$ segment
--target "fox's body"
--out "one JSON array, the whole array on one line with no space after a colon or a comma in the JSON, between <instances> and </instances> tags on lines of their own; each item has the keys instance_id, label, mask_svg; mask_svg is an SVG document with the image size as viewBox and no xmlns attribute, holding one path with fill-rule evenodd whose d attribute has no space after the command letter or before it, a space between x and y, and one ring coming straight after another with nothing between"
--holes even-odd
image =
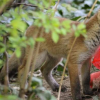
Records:
<instances>
[{"instance_id":1,"label":"fox's body","mask_svg":"<svg viewBox=\"0 0 100 100\"><path fill-rule=\"evenodd\" d=\"M96 14L86 22L87 38L82 37L84 36L79 36L76 41L72 51L70 57L68 64L68 68L70 77L71 88L72 94L74 100L81 100L80 89L80 85L78 73L78 67L81 66L82 66L82 78L83 90L84 94L92 94L92 92L89 85L90 81L90 65L91 67L90 61L91 57L94 53L100 44L100 11ZM39 54L38 55L35 67L38 68L43 64L41 70L44 77L53 90L58 90L59 86L58 84L52 76L52 69L60 62L62 58L66 58L71 47L74 39L75 37L73 29L72 32L67 34L66 36L60 35L60 39L59 39L58 43L54 43L51 37L51 33L47 34L44 31L43 33L43 37L44 37L46 41L41 43L40 44ZM25 48L22 48L22 54L20 58L17 58L14 53L11 58L9 60L9 66L10 72L17 67L21 66L23 59L26 57L27 60L27 55L29 54L29 50L28 52L29 47ZM39 29L38 28L34 26L30 26L27 30L25 35L28 37L34 37ZM4 76L3 71L4 73L4 67L1 72L0 78ZM67 19L64 18L58 18L60 22L61 22ZM80 23L78 22L73 22L71 23L77 25ZM35 52L34 52L32 61L30 62L33 62ZM66 89L63 86L62 91ZM45 63L45 64L42 63L46 62ZM41 33L41 30L40 31Z\"/></svg>"}]
</instances>

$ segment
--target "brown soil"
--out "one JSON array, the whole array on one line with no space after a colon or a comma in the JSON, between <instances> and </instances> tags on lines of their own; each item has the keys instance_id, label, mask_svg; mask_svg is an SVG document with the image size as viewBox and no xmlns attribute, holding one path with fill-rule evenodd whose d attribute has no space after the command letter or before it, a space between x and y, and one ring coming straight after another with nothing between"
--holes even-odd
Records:
<instances>
[{"instance_id":1,"label":"brown soil","mask_svg":"<svg viewBox=\"0 0 100 100\"><path fill-rule=\"evenodd\" d=\"M71 90L70 85L69 77L66 77L63 81L63 85L67 86L67 91L65 92L61 92L60 100L72 100ZM46 89L51 91L54 96L57 97L58 97L58 92L53 92L50 87L43 78L43 84ZM93 99L93 97L89 98L86 99L86 98L83 100L96 100L100 100L100 99L98 99L96 96L96 99ZM56 75L55 79L56 79L59 84L60 82L60 77L59 79Z\"/></svg>"},{"instance_id":2,"label":"brown soil","mask_svg":"<svg viewBox=\"0 0 100 100\"><path fill-rule=\"evenodd\" d=\"M66 86L67 86L67 91L65 92L61 92L60 99L61 100L72 100L71 90L70 85L69 77L67 76L66 76L63 81L63 85ZM58 95L58 92L53 92L50 87L44 79L43 80L43 85L46 89L47 90L51 91L51 92L57 99ZM98 96L93 96L90 98L86 98L82 100L100 100L100 99L97 98L100 97L100 93L98 93ZM61 72L60 74L56 72L56 75L55 73L54 77L59 84L61 79L61 74L60 76ZM32 76L41 77L43 78L40 71L38 72L38 71L33 73L35 74ZM37 96L35 100L40 100ZM15 85L14 84L14 86L15 86Z\"/></svg>"}]
</instances>

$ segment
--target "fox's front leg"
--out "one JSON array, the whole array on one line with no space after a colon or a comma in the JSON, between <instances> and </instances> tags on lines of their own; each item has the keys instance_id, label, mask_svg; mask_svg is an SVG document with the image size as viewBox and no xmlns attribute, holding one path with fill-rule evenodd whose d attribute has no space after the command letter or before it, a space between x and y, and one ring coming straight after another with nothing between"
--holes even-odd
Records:
<instances>
[{"instance_id":1,"label":"fox's front leg","mask_svg":"<svg viewBox=\"0 0 100 100\"><path fill-rule=\"evenodd\" d=\"M70 78L71 89L73 100L82 100L81 94L80 91L80 84L78 72L78 64L75 64L70 61L69 60L68 67Z\"/></svg>"},{"instance_id":2,"label":"fox's front leg","mask_svg":"<svg viewBox=\"0 0 100 100\"><path fill-rule=\"evenodd\" d=\"M91 88L90 87L90 73L91 61L90 60L92 59L87 59L84 63L81 69L82 82L83 88L83 94L88 95L92 95L93 93Z\"/></svg>"}]
</instances>

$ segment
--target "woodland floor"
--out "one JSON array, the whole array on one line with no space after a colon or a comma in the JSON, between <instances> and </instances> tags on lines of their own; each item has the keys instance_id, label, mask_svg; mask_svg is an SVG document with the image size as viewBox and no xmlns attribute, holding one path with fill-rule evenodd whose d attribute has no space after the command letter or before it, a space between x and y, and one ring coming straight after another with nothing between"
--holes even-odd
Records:
<instances>
[{"instance_id":1,"label":"woodland floor","mask_svg":"<svg viewBox=\"0 0 100 100\"><path fill-rule=\"evenodd\" d=\"M63 81L63 85L66 86L67 86L67 91L65 92L61 92L60 100L72 100L71 89L70 85L69 76L66 76ZM53 92L50 87L43 78L43 84L46 89L51 91L52 94L56 97L58 97L58 92ZM100 100L100 93L97 94L97 95L86 98L82 99L85 100ZM62 77L58 75L54 75L55 78L58 83L60 83L61 78Z\"/></svg>"},{"instance_id":2,"label":"woodland floor","mask_svg":"<svg viewBox=\"0 0 100 100\"><path fill-rule=\"evenodd\" d=\"M69 77L67 76L66 76L63 81L63 85L66 86L67 86L67 91L65 92L61 92L60 100L72 100L71 90L70 85ZM47 90L51 91L51 92L57 99L58 95L58 92L53 92L50 87L44 79L43 80L43 85L46 89ZM100 99L97 98L100 97L100 93L98 93L98 95L87 98L83 99L84 100L100 100ZM59 74L55 74L53 75L57 82L60 83L61 75ZM38 74L37 72L33 74L35 75L33 76L37 76L42 77L40 71ZM40 100L40 99L36 97L36 99L34 100Z\"/></svg>"},{"instance_id":3,"label":"woodland floor","mask_svg":"<svg viewBox=\"0 0 100 100\"><path fill-rule=\"evenodd\" d=\"M70 85L69 77L66 77L63 81L63 85L67 86L67 91L65 92L61 92L60 100L72 100L71 90ZM47 81L43 80L43 84L46 89L51 91L54 96L57 97L58 96L58 92L53 92L50 87L46 82ZM99 99L95 98L97 99L91 98L86 98L88 99L85 98L84 100L100 100L100 99ZM60 82L60 78L55 76L55 78L58 82L59 84Z\"/></svg>"}]
</instances>

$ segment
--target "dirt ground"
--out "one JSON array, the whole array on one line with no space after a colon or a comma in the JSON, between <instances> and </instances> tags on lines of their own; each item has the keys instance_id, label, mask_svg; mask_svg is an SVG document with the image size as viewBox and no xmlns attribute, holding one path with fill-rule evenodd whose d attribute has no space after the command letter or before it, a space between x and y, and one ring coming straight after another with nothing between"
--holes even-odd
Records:
<instances>
[{"instance_id":1,"label":"dirt ground","mask_svg":"<svg viewBox=\"0 0 100 100\"><path fill-rule=\"evenodd\" d=\"M67 91L65 92L61 92L60 100L72 100L71 91L69 79L68 77L63 80L63 85L67 86ZM58 92L53 92L50 87L46 82L47 81L43 80L43 85L46 89L50 90L55 97L59 96L58 95ZM59 84L60 82L60 78L56 77L54 78L56 79Z\"/></svg>"},{"instance_id":2,"label":"dirt ground","mask_svg":"<svg viewBox=\"0 0 100 100\"><path fill-rule=\"evenodd\" d=\"M70 85L69 77L66 77L63 81L63 85L67 86L67 91L65 92L61 92L60 100L72 100L71 90ZM53 92L50 87L46 82L47 81L43 80L43 84L46 89L51 91L54 96L57 97L58 97L58 92ZM96 99L98 98L94 96L95 97L91 97L90 99L90 97L86 99L87 98L82 99L85 100L100 100L100 99ZM56 79L59 84L60 82L60 77L59 79L56 75L55 78Z\"/></svg>"},{"instance_id":3,"label":"dirt ground","mask_svg":"<svg viewBox=\"0 0 100 100\"><path fill-rule=\"evenodd\" d=\"M70 83L69 76L66 76L63 81L63 85L67 87L67 91L65 92L61 92L60 99L61 100L72 100L71 90L70 85ZM34 72L33 76L41 78L39 77L41 77L43 81L43 85L46 89L47 90L51 91L51 92L57 99L58 95L58 92L53 92L50 87L47 83L42 76L40 71L36 71L38 72ZM85 100L100 100L100 99L97 98L100 97L100 93L98 93L98 95L87 98L82 99ZM57 82L60 83L61 78L61 74L60 76L61 72L60 74L56 72L57 73L53 75ZM40 100L37 96L36 99L36 100Z\"/></svg>"}]
</instances>

